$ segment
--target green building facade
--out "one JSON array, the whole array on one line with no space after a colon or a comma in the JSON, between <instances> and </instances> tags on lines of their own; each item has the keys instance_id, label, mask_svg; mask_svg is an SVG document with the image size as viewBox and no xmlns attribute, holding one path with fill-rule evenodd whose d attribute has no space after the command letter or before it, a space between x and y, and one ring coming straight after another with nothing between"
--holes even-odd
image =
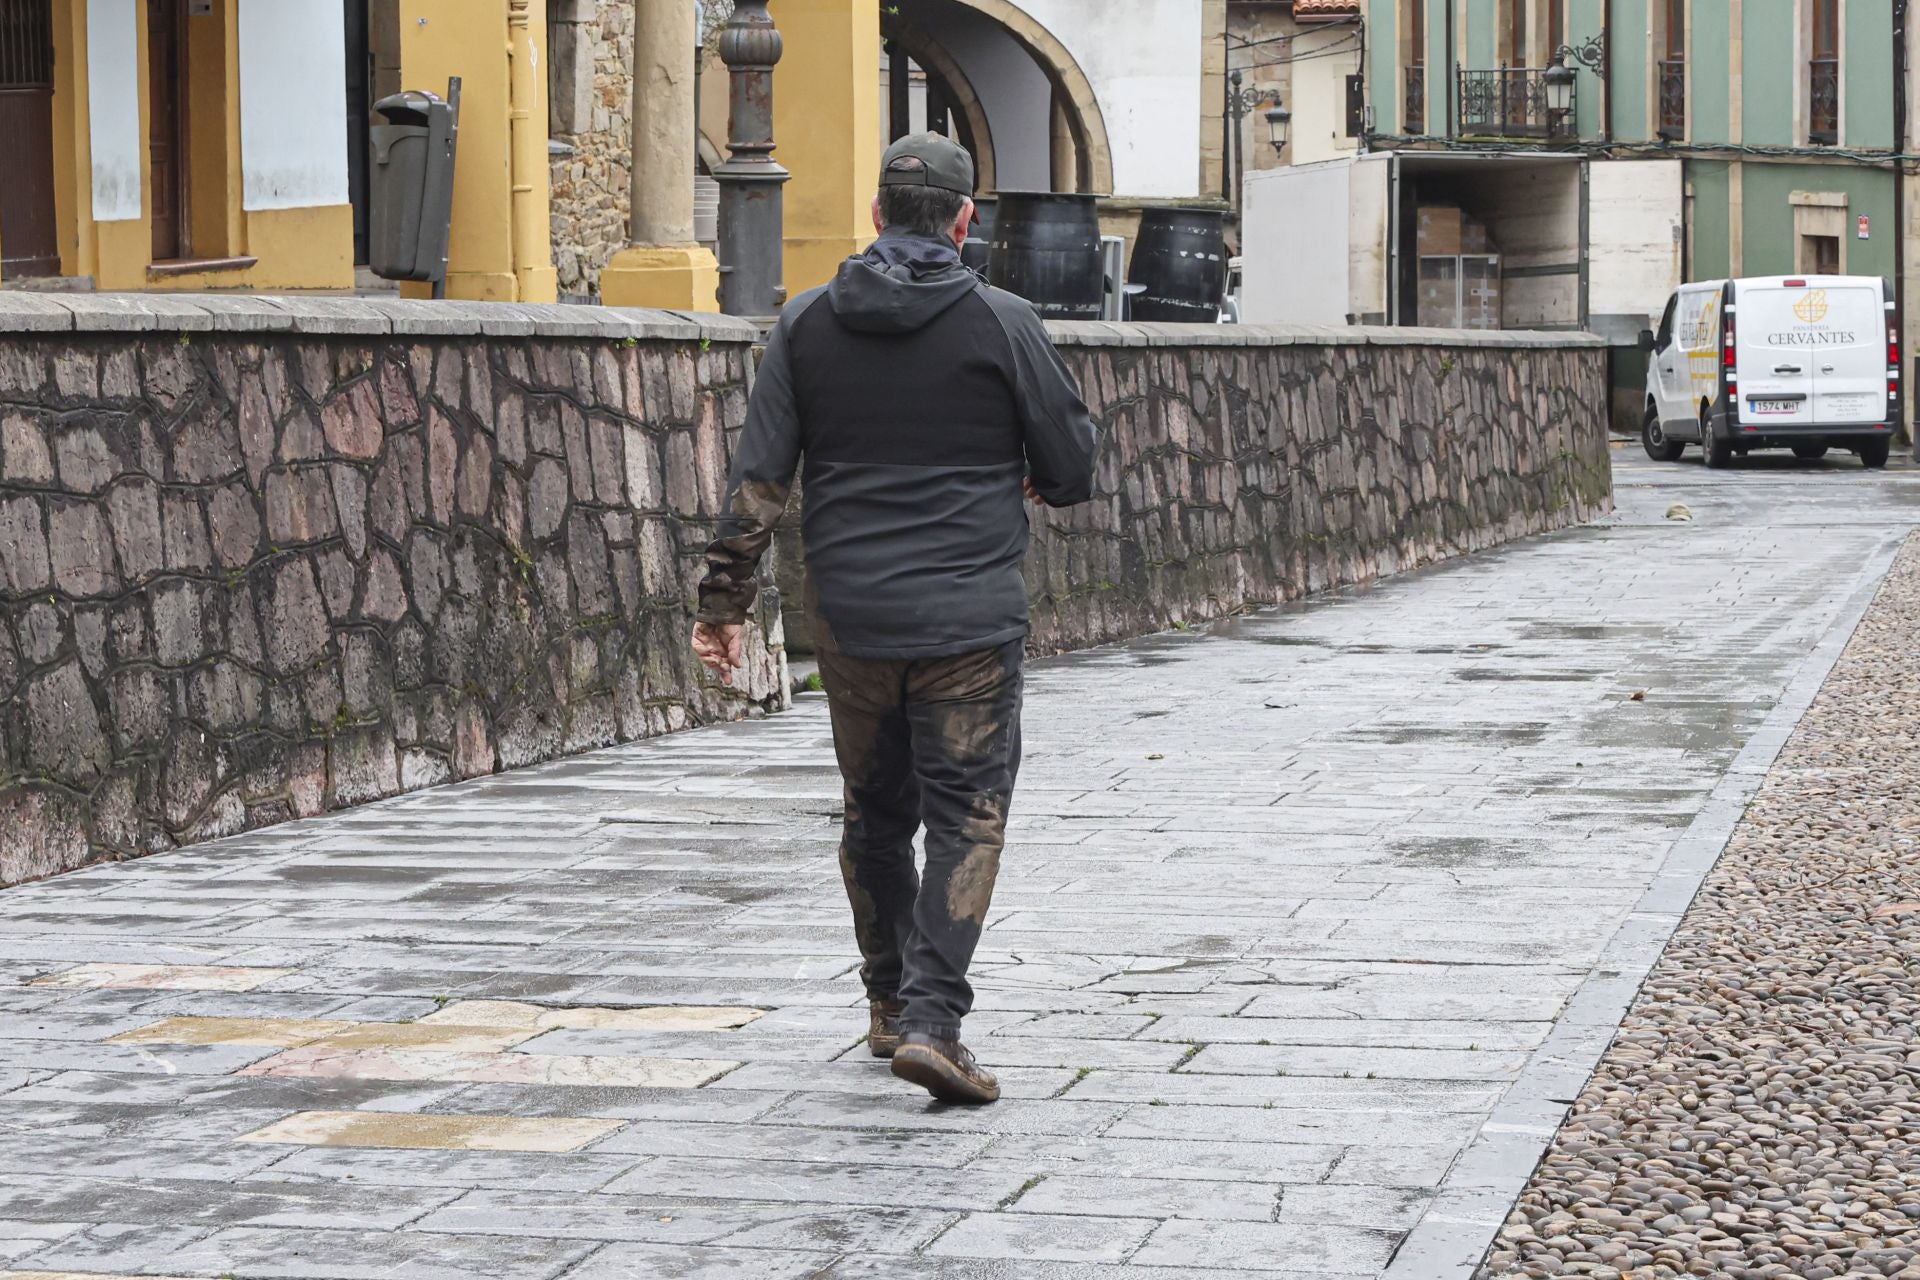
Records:
<instances>
[{"instance_id":1,"label":"green building facade","mask_svg":"<svg viewBox=\"0 0 1920 1280\"><path fill-rule=\"evenodd\" d=\"M1679 158L1685 165L1688 279L1837 271L1898 279L1904 265L1896 140L1904 108L1895 86L1904 76L1908 0L1360 0L1368 38L1369 145L1378 148L1552 148L1615 158ZM1566 114L1549 109L1546 75L1557 54L1574 74L1574 108Z\"/></svg>"}]
</instances>

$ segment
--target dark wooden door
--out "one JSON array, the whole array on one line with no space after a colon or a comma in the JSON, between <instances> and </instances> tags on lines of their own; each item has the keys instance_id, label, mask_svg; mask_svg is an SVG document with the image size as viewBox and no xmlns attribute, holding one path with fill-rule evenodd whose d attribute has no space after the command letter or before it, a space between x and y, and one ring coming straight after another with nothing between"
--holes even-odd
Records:
<instances>
[{"instance_id":1,"label":"dark wooden door","mask_svg":"<svg viewBox=\"0 0 1920 1280\"><path fill-rule=\"evenodd\" d=\"M1808 238L1808 269L1812 275L1838 275L1841 271L1839 238L1830 236L1812 236Z\"/></svg>"},{"instance_id":2,"label":"dark wooden door","mask_svg":"<svg viewBox=\"0 0 1920 1280\"><path fill-rule=\"evenodd\" d=\"M185 119L183 72L182 6L179 0L147 0L149 55L149 162L152 199L152 254L155 261L177 260L185 255L183 145Z\"/></svg>"},{"instance_id":3,"label":"dark wooden door","mask_svg":"<svg viewBox=\"0 0 1920 1280\"><path fill-rule=\"evenodd\" d=\"M1524 132L1533 122L1532 99L1532 78L1525 75L1502 75L1501 91L1507 125ZM1512 68L1528 68L1531 64L1531 41L1528 10L1531 0L1508 0L1509 62Z\"/></svg>"},{"instance_id":4,"label":"dark wooden door","mask_svg":"<svg viewBox=\"0 0 1920 1280\"><path fill-rule=\"evenodd\" d=\"M343 0L346 47L346 143L348 159L349 198L353 211L355 264L368 262L369 222L368 190L370 163L370 135L372 91L372 61L369 19L369 0Z\"/></svg>"},{"instance_id":5,"label":"dark wooden door","mask_svg":"<svg viewBox=\"0 0 1920 1280\"><path fill-rule=\"evenodd\" d=\"M0 174L6 177L0 184L0 279L52 275L59 271L54 195L52 135L53 54L51 0L0 0Z\"/></svg>"}]
</instances>

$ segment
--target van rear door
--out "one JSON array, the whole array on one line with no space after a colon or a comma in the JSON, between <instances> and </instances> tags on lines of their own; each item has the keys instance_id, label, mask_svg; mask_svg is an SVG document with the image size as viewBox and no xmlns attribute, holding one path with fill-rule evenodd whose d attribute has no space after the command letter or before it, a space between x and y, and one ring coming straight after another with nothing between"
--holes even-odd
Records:
<instances>
[{"instance_id":1,"label":"van rear door","mask_svg":"<svg viewBox=\"0 0 1920 1280\"><path fill-rule=\"evenodd\" d=\"M1815 311L1809 300L1814 291L1802 286L1772 282L1741 285L1737 294L1738 422L1765 428L1787 428L1815 424L1816 325L1823 324L1828 312L1822 311L1818 322L1805 319Z\"/></svg>"},{"instance_id":2,"label":"van rear door","mask_svg":"<svg viewBox=\"0 0 1920 1280\"><path fill-rule=\"evenodd\" d=\"M1814 374L1815 422L1822 425L1856 425L1882 422L1887 418L1887 373L1883 289L1877 280L1836 282L1823 289L1810 290L1808 294L1825 293L1826 314L1823 327L1835 340L1810 351Z\"/></svg>"},{"instance_id":3,"label":"van rear door","mask_svg":"<svg viewBox=\"0 0 1920 1280\"><path fill-rule=\"evenodd\" d=\"M1723 283L1684 287L1679 295L1674 334L1674 363L1663 385L1669 398L1668 409L1675 421L1699 423L1702 407L1712 405L1720 397Z\"/></svg>"}]
</instances>

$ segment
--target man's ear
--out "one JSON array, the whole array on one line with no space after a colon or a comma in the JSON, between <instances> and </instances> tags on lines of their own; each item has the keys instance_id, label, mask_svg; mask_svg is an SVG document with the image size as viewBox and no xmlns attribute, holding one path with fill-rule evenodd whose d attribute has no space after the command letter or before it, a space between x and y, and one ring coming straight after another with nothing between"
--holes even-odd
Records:
<instances>
[{"instance_id":1,"label":"man's ear","mask_svg":"<svg viewBox=\"0 0 1920 1280\"><path fill-rule=\"evenodd\" d=\"M885 227L882 215L880 198L877 194L873 200L871 207L872 221L877 234L884 231Z\"/></svg>"},{"instance_id":2,"label":"man's ear","mask_svg":"<svg viewBox=\"0 0 1920 1280\"><path fill-rule=\"evenodd\" d=\"M975 202L969 197L965 202L950 233L956 248L963 247L968 238L975 211Z\"/></svg>"}]
</instances>

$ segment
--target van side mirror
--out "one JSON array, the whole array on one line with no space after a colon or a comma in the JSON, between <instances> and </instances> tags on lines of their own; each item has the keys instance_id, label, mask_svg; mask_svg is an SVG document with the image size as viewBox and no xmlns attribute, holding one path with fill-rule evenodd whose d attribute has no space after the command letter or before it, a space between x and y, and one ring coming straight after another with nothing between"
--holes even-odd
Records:
<instances>
[{"instance_id":1,"label":"van side mirror","mask_svg":"<svg viewBox=\"0 0 1920 1280\"><path fill-rule=\"evenodd\" d=\"M1639 346L1644 351L1650 353L1656 351L1656 336L1653 330L1643 329L1639 335Z\"/></svg>"}]
</instances>

